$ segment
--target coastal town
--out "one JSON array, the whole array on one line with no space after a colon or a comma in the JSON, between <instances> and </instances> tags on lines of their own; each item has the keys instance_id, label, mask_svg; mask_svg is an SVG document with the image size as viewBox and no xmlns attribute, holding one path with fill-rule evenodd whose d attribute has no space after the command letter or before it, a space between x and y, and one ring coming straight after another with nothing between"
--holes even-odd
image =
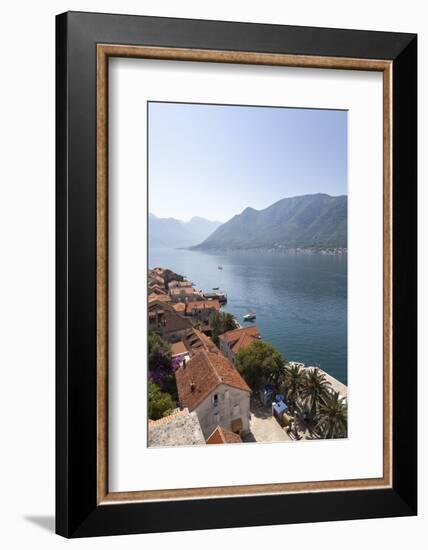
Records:
<instances>
[{"instance_id":1,"label":"coastal town","mask_svg":"<svg viewBox=\"0 0 428 550\"><path fill-rule=\"evenodd\" d=\"M253 442L273 442L347 438L347 387L316 365L308 365L287 359L270 343L263 339L256 324L256 312L250 312L240 321L224 309L228 296L220 288L200 290L187 278L164 267L157 267L148 271L148 447L217 444L233 444Z\"/></svg>"}]
</instances>

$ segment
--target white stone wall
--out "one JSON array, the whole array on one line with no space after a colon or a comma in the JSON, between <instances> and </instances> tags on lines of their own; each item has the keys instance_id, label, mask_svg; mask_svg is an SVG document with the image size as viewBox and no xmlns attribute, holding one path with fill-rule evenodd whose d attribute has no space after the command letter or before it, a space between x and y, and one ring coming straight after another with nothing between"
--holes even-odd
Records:
<instances>
[{"instance_id":1,"label":"white stone wall","mask_svg":"<svg viewBox=\"0 0 428 550\"><path fill-rule=\"evenodd\" d=\"M249 392L221 384L201 403L195 408L205 439L209 437L217 426L218 424L228 430L232 430L232 421L241 417L242 423L242 432L248 432L250 428L249 426L250 414L250 394ZM218 395L217 405L214 404L214 394Z\"/></svg>"}]
</instances>

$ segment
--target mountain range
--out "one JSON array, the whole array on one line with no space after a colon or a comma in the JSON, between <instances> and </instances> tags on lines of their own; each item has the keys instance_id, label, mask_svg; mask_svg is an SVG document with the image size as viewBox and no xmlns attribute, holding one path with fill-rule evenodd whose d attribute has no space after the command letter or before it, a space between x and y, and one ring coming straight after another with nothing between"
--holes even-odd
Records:
<instances>
[{"instance_id":1,"label":"mountain range","mask_svg":"<svg viewBox=\"0 0 428 550\"><path fill-rule=\"evenodd\" d=\"M221 223L216 221L212 221L199 217L193 217L190 221L186 222L172 218L160 218L151 213L149 215L149 243L150 247L163 248L181 248L190 247L203 241L219 227Z\"/></svg>"},{"instance_id":2,"label":"mountain range","mask_svg":"<svg viewBox=\"0 0 428 550\"><path fill-rule=\"evenodd\" d=\"M334 197L326 194L313 194L283 199L262 210L258 210L248 207L241 214L237 215L218 227L203 241L191 248L203 250L272 249L347 247L347 196L343 195Z\"/></svg>"}]
</instances>

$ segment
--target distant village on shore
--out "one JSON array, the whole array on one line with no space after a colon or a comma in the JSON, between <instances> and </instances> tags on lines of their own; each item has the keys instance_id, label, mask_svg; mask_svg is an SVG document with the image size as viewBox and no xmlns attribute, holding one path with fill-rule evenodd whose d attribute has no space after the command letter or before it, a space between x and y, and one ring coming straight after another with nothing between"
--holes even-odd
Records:
<instances>
[{"instance_id":1,"label":"distant village on shore","mask_svg":"<svg viewBox=\"0 0 428 550\"><path fill-rule=\"evenodd\" d=\"M198 290L193 282L165 267L157 267L148 271L148 447L264 442L271 442L347 438L347 387L316 365L307 365L286 359L270 343L263 340L255 322L256 314L248 314L243 327L232 314L221 310L227 302L227 294L220 289Z\"/></svg>"}]
</instances>

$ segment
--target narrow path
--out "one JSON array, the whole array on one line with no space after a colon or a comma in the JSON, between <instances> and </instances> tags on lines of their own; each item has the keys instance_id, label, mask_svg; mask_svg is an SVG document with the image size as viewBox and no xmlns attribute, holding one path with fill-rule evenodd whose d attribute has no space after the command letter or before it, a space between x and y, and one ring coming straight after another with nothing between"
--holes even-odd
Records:
<instances>
[{"instance_id":1,"label":"narrow path","mask_svg":"<svg viewBox=\"0 0 428 550\"><path fill-rule=\"evenodd\" d=\"M275 418L272 417L270 409L251 402L250 434L243 438L244 442L270 442L293 441L281 427Z\"/></svg>"}]
</instances>

